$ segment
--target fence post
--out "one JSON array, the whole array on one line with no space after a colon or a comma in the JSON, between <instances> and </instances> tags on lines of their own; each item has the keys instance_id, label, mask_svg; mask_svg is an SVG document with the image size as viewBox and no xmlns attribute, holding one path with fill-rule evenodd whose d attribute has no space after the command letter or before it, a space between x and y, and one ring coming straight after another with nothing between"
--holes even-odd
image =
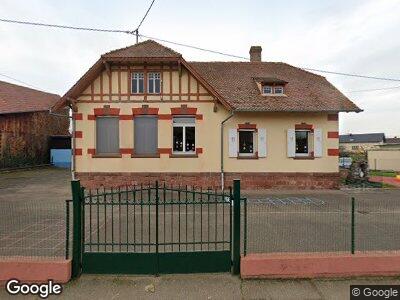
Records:
<instances>
[{"instance_id":1,"label":"fence post","mask_svg":"<svg viewBox=\"0 0 400 300\"><path fill-rule=\"evenodd\" d=\"M351 199L351 254L354 254L355 252L355 199L353 196Z\"/></svg>"},{"instance_id":2,"label":"fence post","mask_svg":"<svg viewBox=\"0 0 400 300\"><path fill-rule=\"evenodd\" d=\"M233 219L234 223L233 228L233 270L233 274L239 274L240 272L240 223L241 225L240 218L240 180L234 180L233 183Z\"/></svg>"},{"instance_id":3,"label":"fence post","mask_svg":"<svg viewBox=\"0 0 400 300\"><path fill-rule=\"evenodd\" d=\"M159 232L158 234L159 228L159 186L158 179L155 184L156 199L156 276L160 275L159 274ZM164 219L165 217L165 211L164 212ZM165 235L164 238L165 240ZM165 210L165 206L164 209Z\"/></svg>"},{"instance_id":4,"label":"fence post","mask_svg":"<svg viewBox=\"0 0 400 300\"><path fill-rule=\"evenodd\" d=\"M73 233L72 270L72 278L75 278L79 276L81 272L82 248L82 203L81 199L82 195L82 191L79 180L72 180L71 183L73 203Z\"/></svg>"}]
</instances>

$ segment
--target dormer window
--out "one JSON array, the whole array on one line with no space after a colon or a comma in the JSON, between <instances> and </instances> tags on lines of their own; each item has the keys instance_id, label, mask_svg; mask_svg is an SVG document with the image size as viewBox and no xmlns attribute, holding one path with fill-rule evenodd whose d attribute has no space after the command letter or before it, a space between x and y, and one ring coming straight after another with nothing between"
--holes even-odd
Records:
<instances>
[{"instance_id":1,"label":"dormer window","mask_svg":"<svg viewBox=\"0 0 400 300\"><path fill-rule=\"evenodd\" d=\"M284 90L283 86L264 85L263 85L262 88L262 94L265 95L282 95L284 94Z\"/></svg>"},{"instance_id":2,"label":"dormer window","mask_svg":"<svg viewBox=\"0 0 400 300\"><path fill-rule=\"evenodd\" d=\"M283 87L281 86L277 86L279 87L274 87L274 94L283 94Z\"/></svg>"},{"instance_id":3,"label":"dormer window","mask_svg":"<svg viewBox=\"0 0 400 300\"><path fill-rule=\"evenodd\" d=\"M273 93L273 89L272 86L264 85L262 88L263 95L264 94L271 94Z\"/></svg>"}]
</instances>

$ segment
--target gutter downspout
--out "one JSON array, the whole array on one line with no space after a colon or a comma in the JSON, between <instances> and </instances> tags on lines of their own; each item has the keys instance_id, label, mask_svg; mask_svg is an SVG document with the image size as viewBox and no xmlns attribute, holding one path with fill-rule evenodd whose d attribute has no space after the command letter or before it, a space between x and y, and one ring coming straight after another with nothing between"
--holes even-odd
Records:
<instances>
[{"instance_id":1,"label":"gutter downspout","mask_svg":"<svg viewBox=\"0 0 400 300\"><path fill-rule=\"evenodd\" d=\"M231 118L233 117L234 113L234 111L232 110L229 116L221 122L221 150L220 154L221 166L221 187L223 191L224 189L224 165L223 161L224 143L223 135L224 123L226 122Z\"/></svg>"},{"instance_id":2,"label":"gutter downspout","mask_svg":"<svg viewBox=\"0 0 400 300\"><path fill-rule=\"evenodd\" d=\"M49 114L52 115L59 117L66 117L72 120L72 124L71 147L72 154L71 165L71 172L72 180L75 180L75 154L74 156L75 150L75 137L74 139L75 133L74 135L75 129L75 122L76 122L72 116L70 115L66 115L54 113L50 108L49 110Z\"/></svg>"}]
</instances>

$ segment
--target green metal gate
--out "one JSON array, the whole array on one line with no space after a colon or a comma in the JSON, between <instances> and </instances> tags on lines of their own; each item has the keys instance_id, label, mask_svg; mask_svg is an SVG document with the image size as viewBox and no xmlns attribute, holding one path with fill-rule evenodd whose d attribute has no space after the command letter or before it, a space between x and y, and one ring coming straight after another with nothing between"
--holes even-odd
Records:
<instances>
[{"instance_id":1,"label":"green metal gate","mask_svg":"<svg viewBox=\"0 0 400 300\"><path fill-rule=\"evenodd\" d=\"M154 185L107 189L85 190L81 188L78 181L72 181L74 205L74 241L73 276L79 273L114 274L151 274L174 273L227 272L231 270L232 260L233 196L231 192L220 192L209 190L197 190L184 187L168 187L164 185L160 187L157 181ZM240 253L233 255L239 260Z\"/></svg>"}]
</instances>

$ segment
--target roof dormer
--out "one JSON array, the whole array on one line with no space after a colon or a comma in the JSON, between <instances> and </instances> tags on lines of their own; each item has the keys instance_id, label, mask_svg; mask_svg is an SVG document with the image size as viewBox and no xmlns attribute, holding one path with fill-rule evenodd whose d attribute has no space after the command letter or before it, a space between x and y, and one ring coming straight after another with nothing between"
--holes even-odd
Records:
<instances>
[{"instance_id":1,"label":"roof dormer","mask_svg":"<svg viewBox=\"0 0 400 300\"><path fill-rule=\"evenodd\" d=\"M287 83L286 81L277 78L271 77L257 77L252 79L256 80L255 81L260 91L261 95L266 96L285 96L285 87Z\"/></svg>"}]
</instances>

